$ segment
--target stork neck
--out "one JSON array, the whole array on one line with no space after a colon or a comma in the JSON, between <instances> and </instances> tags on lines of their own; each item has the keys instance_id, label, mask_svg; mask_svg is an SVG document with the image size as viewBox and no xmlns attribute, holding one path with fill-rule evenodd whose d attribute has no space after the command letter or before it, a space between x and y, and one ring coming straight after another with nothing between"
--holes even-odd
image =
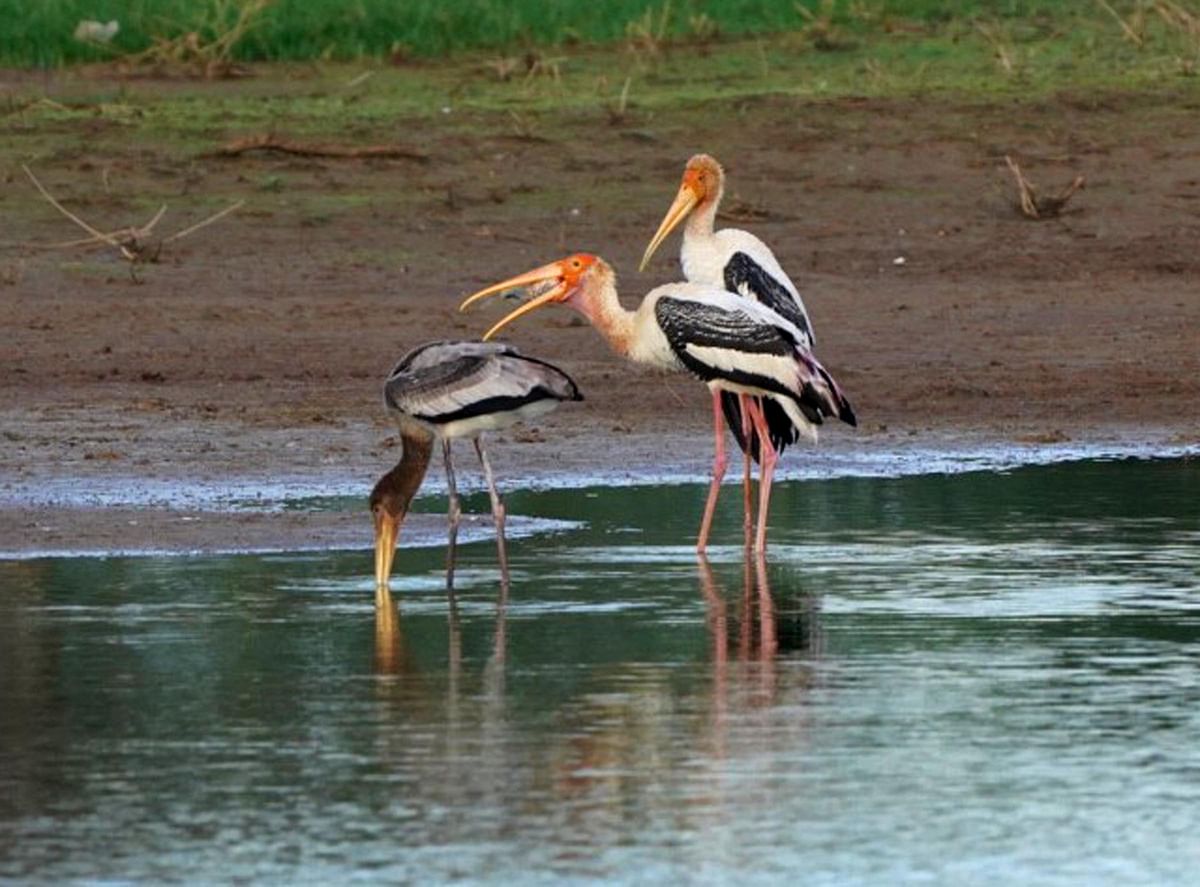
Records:
<instances>
[{"instance_id":1,"label":"stork neck","mask_svg":"<svg viewBox=\"0 0 1200 887\"><path fill-rule=\"evenodd\" d=\"M711 238L714 233L716 215L723 193L723 188L719 186L716 191L707 195L694 209L690 214L686 223L685 236L694 239L704 239Z\"/></svg>"},{"instance_id":2,"label":"stork neck","mask_svg":"<svg viewBox=\"0 0 1200 887\"><path fill-rule=\"evenodd\" d=\"M616 291L615 278L611 270L604 269L585 284L579 298L573 300L574 306L601 334L616 353L622 356L629 356L633 343L636 312L628 310L621 305Z\"/></svg>"},{"instance_id":3,"label":"stork neck","mask_svg":"<svg viewBox=\"0 0 1200 887\"><path fill-rule=\"evenodd\" d=\"M392 511L397 507L406 511L422 482L427 470L432 455L433 439L431 435L415 433L405 431L401 433L402 454L398 463L378 481L372 494L372 501L381 498Z\"/></svg>"}]
</instances>

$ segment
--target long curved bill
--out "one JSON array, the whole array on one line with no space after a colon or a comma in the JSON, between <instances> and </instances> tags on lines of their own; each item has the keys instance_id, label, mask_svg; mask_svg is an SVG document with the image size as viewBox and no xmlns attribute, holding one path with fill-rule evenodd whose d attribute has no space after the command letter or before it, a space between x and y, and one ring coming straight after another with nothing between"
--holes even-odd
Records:
<instances>
[{"instance_id":1,"label":"long curved bill","mask_svg":"<svg viewBox=\"0 0 1200 887\"><path fill-rule=\"evenodd\" d=\"M643 271L655 251L662 242L671 232L692 210L700 200L692 189L685 184L680 189L645 252L639 266L639 271Z\"/></svg>"},{"instance_id":2,"label":"long curved bill","mask_svg":"<svg viewBox=\"0 0 1200 887\"><path fill-rule=\"evenodd\" d=\"M557 284L550 290L523 304L496 323L481 338L486 341L511 322L542 306L562 299L568 289L563 277L560 265L556 262L538 268L488 287L471 295L460 304L459 310L463 311L476 302L490 296L514 289L531 287L551 281Z\"/></svg>"},{"instance_id":3,"label":"long curved bill","mask_svg":"<svg viewBox=\"0 0 1200 887\"><path fill-rule=\"evenodd\" d=\"M376 588L387 588L389 582L399 531L399 521L385 515L377 518L375 530L375 570Z\"/></svg>"}]
</instances>

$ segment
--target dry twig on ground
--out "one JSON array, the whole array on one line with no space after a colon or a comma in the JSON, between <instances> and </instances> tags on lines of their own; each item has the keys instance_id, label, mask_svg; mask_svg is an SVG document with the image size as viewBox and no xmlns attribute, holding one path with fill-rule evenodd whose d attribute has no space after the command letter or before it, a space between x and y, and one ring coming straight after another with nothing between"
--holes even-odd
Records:
<instances>
[{"instance_id":1,"label":"dry twig on ground","mask_svg":"<svg viewBox=\"0 0 1200 887\"><path fill-rule=\"evenodd\" d=\"M151 219L142 226L130 226L109 232L100 231L77 215L64 207L42 184L27 165L22 164L22 168L39 193L58 211L89 234L89 237L34 247L46 249L78 248L106 245L117 250L121 258L133 265L156 261L164 245L183 238L215 222L244 205L244 200L240 200L203 220L157 241L149 240L152 231L165 214L168 206L162 205Z\"/></svg>"},{"instance_id":2,"label":"dry twig on ground","mask_svg":"<svg viewBox=\"0 0 1200 887\"><path fill-rule=\"evenodd\" d=\"M1061 189L1058 194L1048 197L1039 197L1035 187L1024 175L1019 166L1009 155L1005 155L1006 164L1014 176L1018 189L1018 209L1026 217L1037 220L1054 217L1060 214L1076 191L1084 187L1086 181L1084 175L1079 175L1070 183Z\"/></svg>"},{"instance_id":3,"label":"dry twig on ground","mask_svg":"<svg viewBox=\"0 0 1200 887\"><path fill-rule=\"evenodd\" d=\"M303 144L268 133L234 140L208 155L222 157L236 157L251 151L270 151L300 156L355 159L366 158L395 158L412 160L423 163L429 160L428 155L415 149L396 145L347 146L331 144Z\"/></svg>"}]
</instances>

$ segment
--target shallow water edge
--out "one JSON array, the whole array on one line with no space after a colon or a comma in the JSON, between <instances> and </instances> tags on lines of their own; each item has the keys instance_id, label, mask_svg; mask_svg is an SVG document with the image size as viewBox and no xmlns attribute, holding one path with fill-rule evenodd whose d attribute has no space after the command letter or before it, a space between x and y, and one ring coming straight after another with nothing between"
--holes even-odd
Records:
<instances>
[{"instance_id":1,"label":"shallow water edge","mask_svg":"<svg viewBox=\"0 0 1200 887\"><path fill-rule=\"evenodd\" d=\"M297 475L267 479L239 477L217 480L102 478L0 479L0 560L80 556L231 554L365 549L371 546L370 526L358 508L368 483L361 477ZM919 445L890 447L816 448L785 458L776 476L776 484L848 478L881 478L1010 470L1021 467L1091 460L1189 458L1200 454L1200 445L1126 439L1100 442L1028 445L1007 443ZM519 469L500 479L507 496L525 492L656 485L705 484L709 463L701 461L691 469L603 468L594 471L523 473ZM439 472L431 471L416 502L417 511L406 524L405 547L426 547L444 545L444 481ZM533 521L513 512L508 530L516 537L570 530L571 524L546 516ZM486 502L469 502L463 541L468 543L491 535ZM459 482L468 495L479 493L482 484L474 472L465 472ZM725 484L740 484L740 472L730 468Z\"/></svg>"}]
</instances>

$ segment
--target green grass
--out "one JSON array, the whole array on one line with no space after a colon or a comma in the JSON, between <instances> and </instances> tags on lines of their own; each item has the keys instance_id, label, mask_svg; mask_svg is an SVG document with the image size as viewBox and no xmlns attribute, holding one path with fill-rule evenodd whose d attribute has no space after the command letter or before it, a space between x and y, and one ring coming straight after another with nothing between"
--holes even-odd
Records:
<instances>
[{"instance_id":1,"label":"green grass","mask_svg":"<svg viewBox=\"0 0 1200 887\"><path fill-rule=\"evenodd\" d=\"M1100 21L1120 39L1117 24L1091 0L961 0L952 4L935 0L276 0L234 50L240 60L338 60L381 59L393 56L436 57L468 50L509 51L629 41L645 44L743 37L747 35L797 33L826 48L852 43L863 34L888 32L908 23L926 27L971 26L974 21L1023 23L1031 29L1057 25L1065 28L1082 15ZM0 0L0 66L53 67L72 62L101 60L146 49L153 37L173 38L194 29L206 40L234 18L238 0ZM71 35L80 19L119 20L121 29L110 51L77 43ZM1131 10L1134 0L1112 0L1117 9Z\"/></svg>"},{"instance_id":2,"label":"green grass","mask_svg":"<svg viewBox=\"0 0 1200 887\"><path fill-rule=\"evenodd\" d=\"M818 36L810 29L705 43L681 42L665 50L623 41L605 46L564 45L553 52L562 59L559 75L519 72L503 79L490 64L497 54L484 50L420 64L392 66L369 59L346 63L286 64L237 81L76 76L20 79L0 96L0 179L20 175L19 162L53 162L94 152L127 153L146 142L177 159L196 157L237 136L273 131L295 138L365 144L398 141L420 148L455 135L488 132L498 138L561 139L565 129L611 123L636 136L638 130L660 131L686 107L690 131L728 124L739 103L759 100L834 100L848 96L898 98L950 97L985 102L1035 101L1056 95L1155 94L1163 101L1196 105L1200 76L1189 76L1188 62L1197 60L1198 47L1152 21L1143 48L1126 41L1109 15L1091 4L1057 4L1054 15L1032 13L1035 3L989 3L989 18L929 23L937 14L933 3L909 0L903 6L925 15L924 24L901 26L876 18ZM290 197L292 184L284 179L250 182L261 199ZM353 195L333 195L330 205L311 207L313 224L337 215ZM510 206L535 209L538 196L513 195Z\"/></svg>"},{"instance_id":3,"label":"green grass","mask_svg":"<svg viewBox=\"0 0 1200 887\"><path fill-rule=\"evenodd\" d=\"M686 107L691 130L727 124L740 103L762 99L816 101L855 97L958 99L988 102L1036 101L1056 95L1156 94L1164 101L1194 105L1200 95L1200 77L1182 77L1172 55L1148 53L1112 36L1098 20L1065 33L1033 34L1012 43L1013 67L1009 71L997 58L991 42L975 31L868 36L842 52L816 52L789 36L750 39L649 57L618 48L572 49L560 75L499 79L477 56L405 67L337 63L286 67L234 82L62 78L47 95L38 80L0 101L0 177L20 174L18 162L43 162L96 152L120 155L148 143L176 158L195 157L241 135L273 131L298 139L366 144L399 141L420 148L457 134L559 140L576 125L614 124L627 131L661 130ZM249 183L261 197L288 196L291 183L266 179ZM334 214L356 195L337 194L319 213ZM511 204L522 206L538 196L515 195ZM626 107L616 112L628 77ZM948 137L959 124L947 117Z\"/></svg>"}]
</instances>

